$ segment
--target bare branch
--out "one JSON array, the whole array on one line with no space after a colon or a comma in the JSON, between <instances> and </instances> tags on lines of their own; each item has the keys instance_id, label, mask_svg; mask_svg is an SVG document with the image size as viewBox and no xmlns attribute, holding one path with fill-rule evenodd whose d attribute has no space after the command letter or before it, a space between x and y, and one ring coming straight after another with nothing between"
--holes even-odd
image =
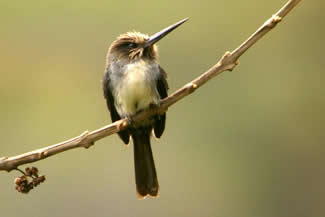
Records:
<instances>
[{"instance_id":1,"label":"bare branch","mask_svg":"<svg viewBox=\"0 0 325 217\"><path fill-rule=\"evenodd\" d=\"M301 0L290 0L274 15L269 19L254 33L244 42L232 52L226 52L224 56L220 59L218 63L200 76L173 93L168 97L161 101L160 106L148 109L131 118L136 122L165 111L172 105L186 96L187 96L203 85L208 81L219 74L224 71L232 71L238 63L239 57L243 54L268 32L276 26ZM50 146L12 157L0 157L0 170L8 171L9 172L21 165L38 161L59 153L72 149L80 147L88 148L93 145L98 140L118 132L128 127L129 123L127 119L122 119L104 127L90 132L87 131L79 136L63 142Z\"/></svg>"}]
</instances>

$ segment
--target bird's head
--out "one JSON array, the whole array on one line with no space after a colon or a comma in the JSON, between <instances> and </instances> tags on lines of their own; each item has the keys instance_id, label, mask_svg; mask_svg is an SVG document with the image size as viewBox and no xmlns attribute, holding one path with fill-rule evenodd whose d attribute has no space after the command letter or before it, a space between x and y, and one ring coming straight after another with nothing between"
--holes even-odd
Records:
<instances>
[{"instance_id":1,"label":"bird's head","mask_svg":"<svg viewBox=\"0 0 325 217\"><path fill-rule=\"evenodd\" d=\"M113 55L115 58L122 59L127 58L131 60L134 60L138 58L143 58L156 59L157 57L157 47L154 43L150 46L145 46L147 41L149 40L149 36L141 33L139 32L129 32L119 36L112 44L110 47L109 51L109 55Z\"/></svg>"},{"instance_id":2,"label":"bird's head","mask_svg":"<svg viewBox=\"0 0 325 217\"><path fill-rule=\"evenodd\" d=\"M129 61L133 61L141 58L145 58L151 60L157 60L158 54L157 47L155 43L157 42L173 30L188 20L188 17L176 23L149 37L148 35L137 32L130 32L120 35L112 44L109 49L108 54L108 59L112 60L115 59L126 59Z\"/></svg>"}]
</instances>

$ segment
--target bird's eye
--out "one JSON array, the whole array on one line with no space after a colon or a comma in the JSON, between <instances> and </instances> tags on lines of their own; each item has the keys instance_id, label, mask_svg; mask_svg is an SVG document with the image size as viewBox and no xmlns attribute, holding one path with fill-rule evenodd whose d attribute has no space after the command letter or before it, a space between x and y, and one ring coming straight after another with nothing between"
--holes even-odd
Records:
<instances>
[{"instance_id":1,"label":"bird's eye","mask_svg":"<svg viewBox=\"0 0 325 217\"><path fill-rule=\"evenodd\" d=\"M130 42L132 43L128 43L127 47L128 45L128 49L129 48L133 49L137 47L137 44L135 43Z\"/></svg>"}]
</instances>

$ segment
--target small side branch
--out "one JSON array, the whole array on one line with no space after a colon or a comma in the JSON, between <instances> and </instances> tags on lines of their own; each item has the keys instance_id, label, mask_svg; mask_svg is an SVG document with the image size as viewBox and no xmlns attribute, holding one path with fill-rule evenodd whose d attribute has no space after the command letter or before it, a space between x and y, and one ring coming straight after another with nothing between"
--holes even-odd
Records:
<instances>
[{"instance_id":1,"label":"small side branch","mask_svg":"<svg viewBox=\"0 0 325 217\"><path fill-rule=\"evenodd\" d=\"M154 115L165 111L173 104L192 93L207 82L224 71L231 71L239 64L238 59L261 38L278 24L301 0L290 0L274 15L269 19L254 33L236 49L231 52L226 52L224 56L218 61L219 62L197 78L185 85L181 88L173 93L168 97L161 101L160 107L151 108L138 114L133 117L133 121L139 121ZM21 165L38 161L59 153L76 148L81 147L88 148L93 145L97 141L103 138L118 132L128 127L129 123L127 119L123 119L91 132L87 131L79 136L60 143L12 157L0 157L0 170L9 172Z\"/></svg>"}]
</instances>

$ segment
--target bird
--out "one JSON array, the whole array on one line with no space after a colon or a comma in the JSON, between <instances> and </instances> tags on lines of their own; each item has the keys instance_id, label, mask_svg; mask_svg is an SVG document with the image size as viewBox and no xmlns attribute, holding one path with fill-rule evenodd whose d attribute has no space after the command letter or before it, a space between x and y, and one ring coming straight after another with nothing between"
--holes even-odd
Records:
<instances>
[{"instance_id":1,"label":"bird","mask_svg":"<svg viewBox=\"0 0 325 217\"><path fill-rule=\"evenodd\" d=\"M119 137L128 146L131 137L133 142L135 171L136 193L139 199L143 199L148 196L156 198L159 194L159 185L150 142L151 135L153 131L156 138L160 138L165 130L166 113L156 115L138 122L132 122L132 116L150 107L159 105L160 101L168 96L168 91L167 74L158 62L158 52L156 43L179 26L188 20L188 17L150 36L136 31L121 34L109 47L106 58L106 65L102 83L104 95L111 118L112 122L118 121L123 118L130 120L131 125L126 129L118 132Z\"/></svg>"}]
</instances>

